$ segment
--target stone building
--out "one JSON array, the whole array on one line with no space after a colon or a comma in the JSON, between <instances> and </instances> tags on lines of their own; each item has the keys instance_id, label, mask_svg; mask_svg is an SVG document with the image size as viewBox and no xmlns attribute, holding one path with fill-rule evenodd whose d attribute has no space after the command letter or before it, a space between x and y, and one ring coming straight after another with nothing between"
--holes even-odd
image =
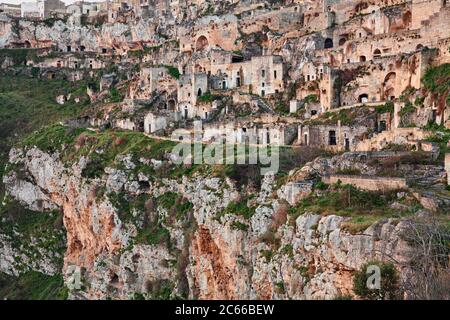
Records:
<instances>
[{"instance_id":1,"label":"stone building","mask_svg":"<svg viewBox=\"0 0 450 320\"><path fill-rule=\"evenodd\" d=\"M238 121L238 122L223 124L207 124L203 126L202 137L202 141L209 142L219 141L222 139L228 144L239 144L262 145L287 145L292 144L296 137L296 126L294 125L283 123L267 123L247 121Z\"/></svg>"},{"instance_id":2,"label":"stone building","mask_svg":"<svg viewBox=\"0 0 450 320\"><path fill-rule=\"evenodd\" d=\"M9 15L11 16L20 17L21 15L21 5L17 5L8 3L0 3L0 13L4 13Z\"/></svg>"},{"instance_id":3,"label":"stone building","mask_svg":"<svg viewBox=\"0 0 450 320\"><path fill-rule=\"evenodd\" d=\"M211 73L215 78L214 89L222 90L239 88L241 91L254 93L262 96L284 91L284 65L281 57L272 55L264 56L257 56L253 57L248 61L243 61L239 56L228 53L223 53L220 58L215 55L212 56Z\"/></svg>"},{"instance_id":4,"label":"stone building","mask_svg":"<svg viewBox=\"0 0 450 320\"><path fill-rule=\"evenodd\" d=\"M188 119L193 118L196 116L203 116L198 113L196 108L198 99L202 96L209 91L209 86L208 75L204 73L195 73L191 74L187 74L181 75L178 84L178 104L177 109L182 115L182 119Z\"/></svg>"},{"instance_id":5,"label":"stone building","mask_svg":"<svg viewBox=\"0 0 450 320\"><path fill-rule=\"evenodd\" d=\"M94 56L90 56L88 55L80 57L73 54L61 54L56 57L44 59L43 61L36 64L36 66L44 68L52 67L55 68L82 69L88 69L97 70L105 67L105 63L101 60Z\"/></svg>"},{"instance_id":6,"label":"stone building","mask_svg":"<svg viewBox=\"0 0 450 320\"><path fill-rule=\"evenodd\" d=\"M180 28L179 32L180 52L198 52L207 51L215 47L221 48L225 50L231 51L240 49L239 45L236 44L237 40L240 36L238 28L238 19L233 15L225 15L220 17L214 16L207 16L198 20L192 28Z\"/></svg>"},{"instance_id":7,"label":"stone building","mask_svg":"<svg viewBox=\"0 0 450 320\"><path fill-rule=\"evenodd\" d=\"M64 2L59 0L38 0L38 5L39 15L41 19L46 19L52 17L52 15L57 14L62 14L66 13L66 7Z\"/></svg>"},{"instance_id":8,"label":"stone building","mask_svg":"<svg viewBox=\"0 0 450 320\"><path fill-rule=\"evenodd\" d=\"M41 16L39 9L38 3L34 2L24 2L22 3L21 4L21 17L24 18L40 18Z\"/></svg>"},{"instance_id":9,"label":"stone building","mask_svg":"<svg viewBox=\"0 0 450 320\"><path fill-rule=\"evenodd\" d=\"M362 136L366 133L368 128L365 126L342 126L339 121L337 125L320 125L316 126L302 125L298 126L298 135L297 140L300 145L320 147L332 151L348 151L353 150L358 141L362 140Z\"/></svg>"}]
</instances>

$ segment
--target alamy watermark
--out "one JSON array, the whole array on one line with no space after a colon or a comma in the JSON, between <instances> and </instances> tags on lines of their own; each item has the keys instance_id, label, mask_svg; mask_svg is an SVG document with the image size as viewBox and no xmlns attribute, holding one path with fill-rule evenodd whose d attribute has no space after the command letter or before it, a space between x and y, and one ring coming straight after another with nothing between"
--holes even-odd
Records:
<instances>
[{"instance_id":1,"label":"alamy watermark","mask_svg":"<svg viewBox=\"0 0 450 320\"><path fill-rule=\"evenodd\" d=\"M214 140L210 143L204 145L203 140L205 133L203 129L201 121L195 121L193 135L192 132L184 129L177 129L171 134L171 139L181 141L172 149L172 154L176 156L171 162L179 165L184 164L233 165L233 164L242 165L260 165L261 169L261 176L270 173L277 173L280 166L280 146L268 143L269 138L264 136L263 132L260 136L256 133L244 133L238 137L232 125L223 126L215 131L216 134L211 136ZM237 142L240 138L240 143Z\"/></svg>"},{"instance_id":2,"label":"alamy watermark","mask_svg":"<svg viewBox=\"0 0 450 320\"><path fill-rule=\"evenodd\" d=\"M366 285L369 290L380 290L381 288L381 270L379 266L375 265L368 265L366 273L368 277L367 278Z\"/></svg>"}]
</instances>

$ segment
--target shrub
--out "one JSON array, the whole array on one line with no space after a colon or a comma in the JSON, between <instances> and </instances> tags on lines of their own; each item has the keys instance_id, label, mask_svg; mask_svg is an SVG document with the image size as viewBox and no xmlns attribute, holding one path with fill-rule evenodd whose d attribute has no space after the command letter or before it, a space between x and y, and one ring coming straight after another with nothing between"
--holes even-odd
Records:
<instances>
[{"instance_id":1,"label":"shrub","mask_svg":"<svg viewBox=\"0 0 450 320\"><path fill-rule=\"evenodd\" d=\"M378 114L388 113L392 113L394 110L394 103L391 101L389 101L384 104L385 105L377 106L375 109Z\"/></svg>"},{"instance_id":2,"label":"shrub","mask_svg":"<svg viewBox=\"0 0 450 320\"><path fill-rule=\"evenodd\" d=\"M123 97L122 96L120 92L114 87L110 89L110 101L114 103L121 102Z\"/></svg>"},{"instance_id":3,"label":"shrub","mask_svg":"<svg viewBox=\"0 0 450 320\"><path fill-rule=\"evenodd\" d=\"M242 223L239 221L234 221L231 226L234 229L244 231L248 231L249 227L249 225Z\"/></svg>"},{"instance_id":4,"label":"shrub","mask_svg":"<svg viewBox=\"0 0 450 320\"><path fill-rule=\"evenodd\" d=\"M304 98L304 102L307 103L318 103L319 101L318 96L314 94L311 94L309 95Z\"/></svg>"},{"instance_id":5,"label":"shrub","mask_svg":"<svg viewBox=\"0 0 450 320\"><path fill-rule=\"evenodd\" d=\"M175 78L178 79L180 78L180 73L178 69L178 68L168 65L165 66L169 74L170 75Z\"/></svg>"}]
</instances>

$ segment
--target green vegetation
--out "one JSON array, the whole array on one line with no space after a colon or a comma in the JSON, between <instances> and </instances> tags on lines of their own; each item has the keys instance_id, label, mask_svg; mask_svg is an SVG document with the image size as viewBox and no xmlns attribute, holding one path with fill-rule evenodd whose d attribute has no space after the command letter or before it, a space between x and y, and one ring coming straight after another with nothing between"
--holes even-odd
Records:
<instances>
[{"instance_id":1,"label":"green vegetation","mask_svg":"<svg viewBox=\"0 0 450 320\"><path fill-rule=\"evenodd\" d=\"M242 223L239 221L234 221L231 226L233 228L237 230L246 231L248 231L249 227L249 225Z\"/></svg>"},{"instance_id":2,"label":"green vegetation","mask_svg":"<svg viewBox=\"0 0 450 320\"><path fill-rule=\"evenodd\" d=\"M167 300L171 299L172 292L174 288L173 282L172 284L170 280L164 279L160 279L162 280L155 280L146 284L146 288L149 293L149 298L153 300Z\"/></svg>"},{"instance_id":3,"label":"green vegetation","mask_svg":"<svg viewBox=\"0 0 450 320\"><path fill-rule=\"evenodd\" d=\"M354 287L354 291L360 298L371 300L390 300L398 298L399 290L399 275L393 264L389 263L373 262L369 262L364 265L360 271L356 272L353 283ZM380 288L369 289L367 283L374 284L369 277L373 277L375 273L369 269L370 266L374 266L380 270Z\"/></svg>"},{"instance_id":4,"label":"green vegetation","mask_svg":"<svg viewBox=\"0 0 450 320\"><path fill-rule=\"evenodd\" d=\"M313 194L301 200L298 205L290 209L291 222L295 220L298 216L308 212L324 215L334 214L341 216L350 217L351 219L343 224L344 228L353 233L358 233L364 230L378 220L389 217L400 217L412 214L419 208L418 204L414 202L408 203L413 208L403 212L389 207L389 204L395 201L401 201L397 199L397 191L385 192L381 192L365 191L358 189L351 185L343 185L339 183L329 186L327 191Z\"/></svg>"},{"instance_id":5,"label":"green vegetation","mask_svg":"<svg viewBox=\"0 0 450 320\"><path fill-rule=\"evenodd\" d=\"M389 101L382 105L375 107L375 109L378 114L389 113L393 113L394 111L394 103L391 101Z\"/></svg>"},{"instance_id":6,"label":"green vegetation","mask_svg":"<svg viewBox=\"0 0 450 320\"><path fill-rule=\"evenodd\" d=\"M212 95L210 91L208 91L201 95L202 96L198 97L198 101L201 102L206 103L210 103L221 98L221 96L217 95Z\"/></svg>"},{"instance_id":7,"label":"green vegetation","mask_svg":"<svg viewBox=\"0 0 450 320\"><path fill-rule=\"evenodd\" d=\"M127 51L128 58L129 57L134 57L139 58L139 59L143 57L145 53L143 50L131 50Z\"/></svg>"},{"instance_id":8,"label":"green vegetation","mask_svg":"<svg viewBox=\"0 0 450 320\"><path fill-rule=\"evenodd\" d=\"M177 220L180 220L186 217L186 215L193 209L193 204L188 200L183 198L180 194L172 192L168 192L157 198L157 203L167 210L169 213L174 214Z\"/></svg>"},{"instance_id":9,"label":"green vegetation","mask_svg":"<svg viewBox=\"0 0 450 320\"><path fill-rule=\"evenodd\" d=\"M26 135L35 130L52 123L77 116L87 109L88 103L88 98L85 93L86 89L86 83L82 81L73 83L62 80L45 80L16 75L10 75L0 74L0 177L2 176L8 154L11 147ZM57 104L55 100L56 96L70 93L75 97L81 98L81 102L77 104L72 99L63 105ZM0 198L3 198L3 185L0 183Z\"/></svg>"},{"instance_id":10,"label":"green vegetation","mask_svg":"<svg viewBox=\"0 0 450 320\"><path fill-rule=\"evenodd\" d=\"M404 117L408 115L412 114L417 111L417 109L412 103L408 102L405 105L398 113L400 117Z\"/></svg>"},{"instance_id":11,"label":"green vegetation","mask_svg":"<svg viewBox=\"0 0 450 320\"><path fill-rule=\"evenodd\" d=\"M113 87L114 88L111 88L109 93L110 95L110 102L115 103L121 102L123 100L123 96L117 88Z\"/></svg>"},{"instance_id":12,"label":"green vegetation","mask_svg":"<svg viewBox=\"0 0 450 320\"><path fill-rule=\"evenodd\" d=\"M247 204L248 200L252 197L247 197L237 202L230 202L228 206L221 212L218 213L217 216L219 218L227 214L238 215L242 216L246 219L250 219L253 215L255 212L256 207L252 206L250 208Z\"/></svg>"},{"instance_id":13,"label":"green vegetation","mask_svg":"<svg viewBox=\"0 0 450 320\"><path fill-rule=\"evenodd\" d=\"M124 222L130 221L133 217L133 211L138 210L136 211L143 212L145 208L145 203L147 200L148 196L144 194L132 197L122 192L119 193L109 193L108 198L113 205L118 211L120 219Z\"/></svg>"},{"instance_id":14,"label":"green vegetation","mask_svg":"<svg viewBox=\"0 0 450 320\"><path fill-rule=\"evenodd\" d=\"M91 161L82 173L86 177L93 178L101 176L104 170L107 166L116 167L120 167L121 163L116 160L117 156L122 155L132 155L133 159L138 159L142 157L148 159L162 159L165 153L171 151L176 144L175 142L164 140L155 140L148 137L139 132L112 130L106 130L102 132L94 132L83 129L75 129L57 124L51 126L45 127L27 137L21 144L24 146L36 146L45 151L53 152L59 150L63 161L68 164L75 162L82 156L89 156ZM135 171L141 168L137 167Z\"/></svg>"},{"instance_id":15,"label":"green vegetation","mask_svg":"<svg viewBox=\"0 0 450 320\"><path fill-rule=\"evenodd\" d=\"M288 256L292 259L294 257L294 253L293 246L292 244L288 244L286 245L281 249L281 253Z\"/></svg>"},{"instance_id":16,"label":"green vegetation","mask_svg":"<svg viewBox=\"0 0 450 320\"><path fill-rule=\"evenodd\" d=\"M261 250L260 253L263 258L264 258L266 263L270 263L270 262L272 259L274 255L274 252L271 250Z\"/></svg>"},{"instance_id":17,"label":"green vegetation","mask_svg":"<svg viewBox=\"0 0 450 320\"><path fill-rule=\"evenodd\" d=\"M39 259L42 255L38 248L44 248L50 252L59 253L60 257L53 261L55 264L62 267L63 262L62 258L66 248L65 231L63 227L62 215L59 211L42 213L26 209L16 201L7 200L5 204L0 207L0 229L4 235L8 236L11 246L24 253L32 259ZM17 269L21 270L25 267L18 260Z\"/></svg>"},{"instance_id":18,"label":"green vegetation","mask_svg":"<svg viewBox=\"0 0 450 320\"><path fill-rule=\"evenodd\" d=\"M439 100L448 105L450 105L450 64L443 64L439 66L431 68L427 71L422 80L424 87L432 93L439 95Z\"/></svg>"},{"instance_id":19,"label":"green vegetation","mask_svg":"<svg viewBox=\"0 0 450 320\"><path fill-rule=\"evenodd\" d=\"M358 107L331 112L331 111L326 112L320 115L317 119L311 120L306 121L305 124L314 125L336 125L340 120L342 125L352 125L356 121L357 117L363 116L366 117L370 115L370 110L366 105Z\"/></svg>"},{"instance_id":20,"label":"green vegetation","mask_svg":"<svg viewBox=\"0 0 450 320\"><path fill-rule=\"evenodd\" d=\"M427 141L436 143L440 146L440 151L439 160L443 161L446 153L450 151L448 144L450 140L450 129L445 128L443 125L438 126L435 122L431 124L427 125L424 129L431 131L432 131L432 135L426 139Z\"/></svg>"},{"instance_id":21,"label":"green vegetation","mask_svg":"<svg viewBox=\"0 0 450 320\"><path fill-rule=\"evenodd\" d=\"M65 287L62 275L49 276L35 271L29 271L16 278L2 273L0 273L0 299L19 300L66 300L68 297L68 289Z\"/></svg>"},{"instance_id":22,"label":"green vegetation","mask_svg":"<svg viewBox=\"0 0 450 320\"><path fill-rule=\"evenodd\" d=\"M180 73L178 69L179 68L177 68L173 66L167 65L165 66L169 74L170 75L176 79L179 79L181 74Z\"/></svg>"},{"instance_id":23,"label":"green vegetation","mask_svg":"<svg viewBox=\"0 0 450 320\"><path fill-rule=\"evenodd\" d=\"M42 58L37 55L38 50L36 49L0 49L0 65L7 58L8 58L12 59L13 65L16 66L21 66L25 67L27 61L30 60L34 62L38 62L42 61Z\"/></svg>"},{"instance_id":24,"label":"green vegetation","mask_svg":"<svg viewBox=\"0 0 450 320\"><path fill-rule=\"evenodd\" d=\"M284 115L288 115L290 111L289 106L285 103L282 101L278 101L275 106L275 111L280 114Z\"/></svg>"},{"instance_id":25,"label":"green vegetation","mask_svg":"<svg viewBox=\"0 0 450 320\"><path fill-rule=\"evenodd\" d=\"M157 245L164 244L169 250L172 246L171 245L170 233L162 224L158 223L147 228L139 230L138 235L136 239L138 243L146 244L151 245Z\"/></svg>"},{"instance_id":26,"label":"green vegetation","mask_svg":"<svg viewBox=\"0 0 450 320\"><path fill-rule=\"evenodd\" d=\"M315 94L311 94L309 95L304 98L304 102L309 104L310 103L319 103L319 100L317 95Z\"/></svg>"},{"instance_id":27,"label":"green vegetation","mask_svg":"<svg viewBox=\"0 0 450 320\"><path fill-rule=\"evenodd\" d=\"M337 171L336 174L349 175L361 175L361 171L359 169L355 168L345 168L347 169L342 169Z\"/></svg>"},{"instance_id":28,"label":"green vegetation","mask_svg":"<svg viewBox=\"0 0 450 320\"><path fill-rule=\"evenodd\" d=\"M35 132L24 139L21 143L21 145L26 146L35 146L41 150L52 153L61 149L63 145L68 145L74 141L79 135L85 131L85 129L77 128L66 127L60 124L56 124Z\"/></svg>"}]
</instances>

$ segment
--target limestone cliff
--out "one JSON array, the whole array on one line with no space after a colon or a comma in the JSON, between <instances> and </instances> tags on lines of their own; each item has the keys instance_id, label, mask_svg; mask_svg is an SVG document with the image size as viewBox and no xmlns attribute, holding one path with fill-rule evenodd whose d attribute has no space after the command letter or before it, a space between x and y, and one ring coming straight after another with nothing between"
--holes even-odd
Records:
<instances>
[{"instance_id":1,"label":"limestone cliff","mask_svg":"<svg viewBox=\"0 0 450 320\"><path fill-rule=\"evenodd\" d=\"M276 194L274 176L266 175L256 199L248 199L248 205L255 212L249 217L241 212L231 213L226 210L229 204L241 197L238 186L228 178L212 177L191 177L154 179L142 170L142 162L153 165L143 159L137 161L127 156L118 157L120 168L107 168L100 178L91 179L83 177L83 170L90 161L83 157L70 166L62 162L58 153L50 154L35 148L11 150L10 165L14 167L4 178L9 195L33 210L62 210L67 234L67 250L64 257L64 272L71 266L80 266L82 271L83 289L73 292L71 298L105 298L124 299L143 295L147 297L174 297L178 296L205 299L330 299L342 295L352 294L352 279L354 272L367 262L388 256L398 261L406 261L409 248L399 236L403 223L389 219L376 222L360 234L350 234L344 227L349 218L332 215L324 216L306 213L291 222L277 218L283 210L283 204ZM18 274L5 264L6 252L1 257L1 271L14 274ZM119 195L128 198L128 208L116 200ZM142 200L139 206L136 197Z\"/></svg>"}]
</instances>

